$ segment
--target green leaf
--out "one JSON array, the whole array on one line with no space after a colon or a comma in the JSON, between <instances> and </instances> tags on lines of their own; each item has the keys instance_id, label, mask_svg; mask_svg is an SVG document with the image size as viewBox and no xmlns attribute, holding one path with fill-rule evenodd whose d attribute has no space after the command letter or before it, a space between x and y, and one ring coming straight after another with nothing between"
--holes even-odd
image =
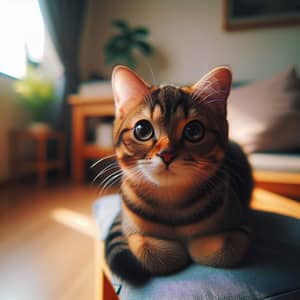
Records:
<instances>
[{"instance_id":1,"label":"green leaf","mask_svg":"<svg viewBox=\"0 0 300 300\"><path fill-rule=\"evenodd\" d=\"M121 63L131 67L133 67L137 64L134 56L135 52L135 49L139 50L142 54L147 55L152 54L153 50L152 46L146 41L146 39L150 32L146 27L142 26L138 26L132 29L127 22L122 20L113 20L112 25L116 28L120 30L120 32L113 36L105 43L104 48L104 52L105 60L107 64L114 64Z\"/></svg>"},{"instance_id":2,"label":"green leaf","mask_svg":"<svg viewBox=\"0 0 300 300\"><path fill-rule=\"evenodd\" d=\"M147 55L151 55L153 53L153 49L151 45L149 43L142 41L137 41L136 40L135 45L143 54Z\"/></svg>"},{"instance_id":3,"label":"green leaf","mask_svg":"<svg viewBox=\"0 0 300 300\"><path fill-rule=\"evenodd\" d=\"M143 38L149 35L150 33L150 31L145 27L139 27L135 28L132 32L132 34L133 36Z\"/></svg>"},{"instance_id":4,"label":"green leaf","mask_svg":"<svg viewBox=\"0 0 300 300\"><path fill-rule=\"evenodd\" d=\"M122 32L126 32L130 31L130 30L129 26L127 22L122 20L113 20L112 23L113 27L114 27L122 31Z\"/></svg>"}]
</instances>

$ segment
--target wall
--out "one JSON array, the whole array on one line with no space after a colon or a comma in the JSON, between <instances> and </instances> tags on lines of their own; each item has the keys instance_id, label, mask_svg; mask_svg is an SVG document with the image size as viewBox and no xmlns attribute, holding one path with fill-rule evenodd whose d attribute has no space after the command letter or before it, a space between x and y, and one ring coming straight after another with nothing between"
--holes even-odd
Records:
<instances>
[{"instance_id":1,"label":"wall","mask_svg":"<svg viewBox=\"0 0 300 300\"><path fill-rule=\"evenodd\" d=\"M110 77L111 68L105 67L102 50L104 43L112 33L111 20L117 18L127 19L133 25L147 25L152 32L151 39L157 50L156 55L150 60L157 82L190 83L196 81L200 76L216 65L225 64L230 65L234 72L234 80L249 79L257 79L267 77L274 73L286 68L288 64L296 64L300 72L300 27L265 29L257 29L248 31L226 32L222 31L222 0L191 0L187 1L177 0L154 0L150 1L132 0L105 0L101 1L89 0L89 7L83 39L82 58L81 65L84 78L90 73L97 70ZM150 72L144 60L139 68L147 79L151 78Z\"/></svg>"}]
</instances>

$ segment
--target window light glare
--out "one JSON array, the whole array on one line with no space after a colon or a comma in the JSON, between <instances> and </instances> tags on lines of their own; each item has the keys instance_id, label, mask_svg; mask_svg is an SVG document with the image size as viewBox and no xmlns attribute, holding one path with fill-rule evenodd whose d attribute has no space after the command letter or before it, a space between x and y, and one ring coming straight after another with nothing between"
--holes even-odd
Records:
<instances>
[{"instance_id":1,"label":"window light glare","mask_svg":"<svg viewBox=\"0 0 300 300\"><path fill-rule=\"evenodd\" d=\"M38 3L38 0L0 0L0 72L18 78L22 77L24 75L26 68L26 47L30 59L34 61L41 61L43 56L44 44L44 26Z\"/></svg>"}]
</instances>

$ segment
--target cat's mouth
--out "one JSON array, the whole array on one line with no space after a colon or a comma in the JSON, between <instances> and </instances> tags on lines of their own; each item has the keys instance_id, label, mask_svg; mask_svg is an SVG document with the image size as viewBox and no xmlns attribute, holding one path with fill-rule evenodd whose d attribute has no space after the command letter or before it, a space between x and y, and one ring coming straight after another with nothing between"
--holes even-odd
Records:
<instances>
[{"instance_id":1,"label":"cat's mouth","mask_svg":"<svg viewBox=\"0 0 300 300\"><path fill-rule=\"evenodd\" d=\"M176 175L176 173L174 169L170 166L169 166L162 165L155 168L150 168L150 169L146 171L154 176L172 176Z\"/></svg>"},{"instance_id":2,"label":"cat's mouth","mask_svg":"<svg viewBox=\"0 0 300 300\"><path fill-rule=\"evenodd\" d=\"M162 166L156 170L156 174L159 175L176 175L176 174L172 169L171 171L171 167L168 165L164 166Z\"/></svg>"},{"instance_id":3,"label":"cat's mouth","mask_svg":"<svg viewBox=\"0 0 300 300\"><path fill-rule=\"evenodd\" d=\"M178 173L176 171L173 163L171 164L164 164L164 163L160 161L156 161L149 165L148 168L143 168L143 172L150 181L155 181L155 182L159 181L161 182L167 180L174 179L178 177Z\"/></svg>"}]
</instances>

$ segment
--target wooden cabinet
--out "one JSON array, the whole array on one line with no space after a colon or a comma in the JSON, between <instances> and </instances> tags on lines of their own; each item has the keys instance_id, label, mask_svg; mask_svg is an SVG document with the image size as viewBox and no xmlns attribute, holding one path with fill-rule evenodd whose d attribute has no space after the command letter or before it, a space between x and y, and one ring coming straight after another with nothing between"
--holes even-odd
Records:
<instances>
[{"instance_id":1,"label":"wooden cabinet","mask_svg":"<svg viewBox=\"0 0 300 300\"><path fill-rule=\"evenodd\" d=\"M65 173L65 139L64 134L52 130L42 131L35 131L27 129L21 130L13 130L10 134L10 139L11 171L13 172L18 176L22 176L31 173L36 173L37 177L37 182L40 186L46 184L48 171L57 169L59 177L64 177ZM48 143L52 141L56 142L56 157L57 158L50 160L47 154ZM34 153L33 157L26 157L22 150L27 149L31 143L33 143L34 149Z\"/></svg>"},{"instance_id":2,"label":"wooden cabinet","mask_svg":"<svg viewBox=\"0 0 300 300\"><path fill-rule=\"evenodd\" d=\"M85 178L85 160L95 160L113 153L113 148L104 148L99 145L92 143L88 143L86 137L86 122L89 117L114 117L114 104L112 98L90 97L79 95L71 95L69 98L69 103L72 108L72 179L78 183L83 183Z\"/></svg>"}]
</instances>

